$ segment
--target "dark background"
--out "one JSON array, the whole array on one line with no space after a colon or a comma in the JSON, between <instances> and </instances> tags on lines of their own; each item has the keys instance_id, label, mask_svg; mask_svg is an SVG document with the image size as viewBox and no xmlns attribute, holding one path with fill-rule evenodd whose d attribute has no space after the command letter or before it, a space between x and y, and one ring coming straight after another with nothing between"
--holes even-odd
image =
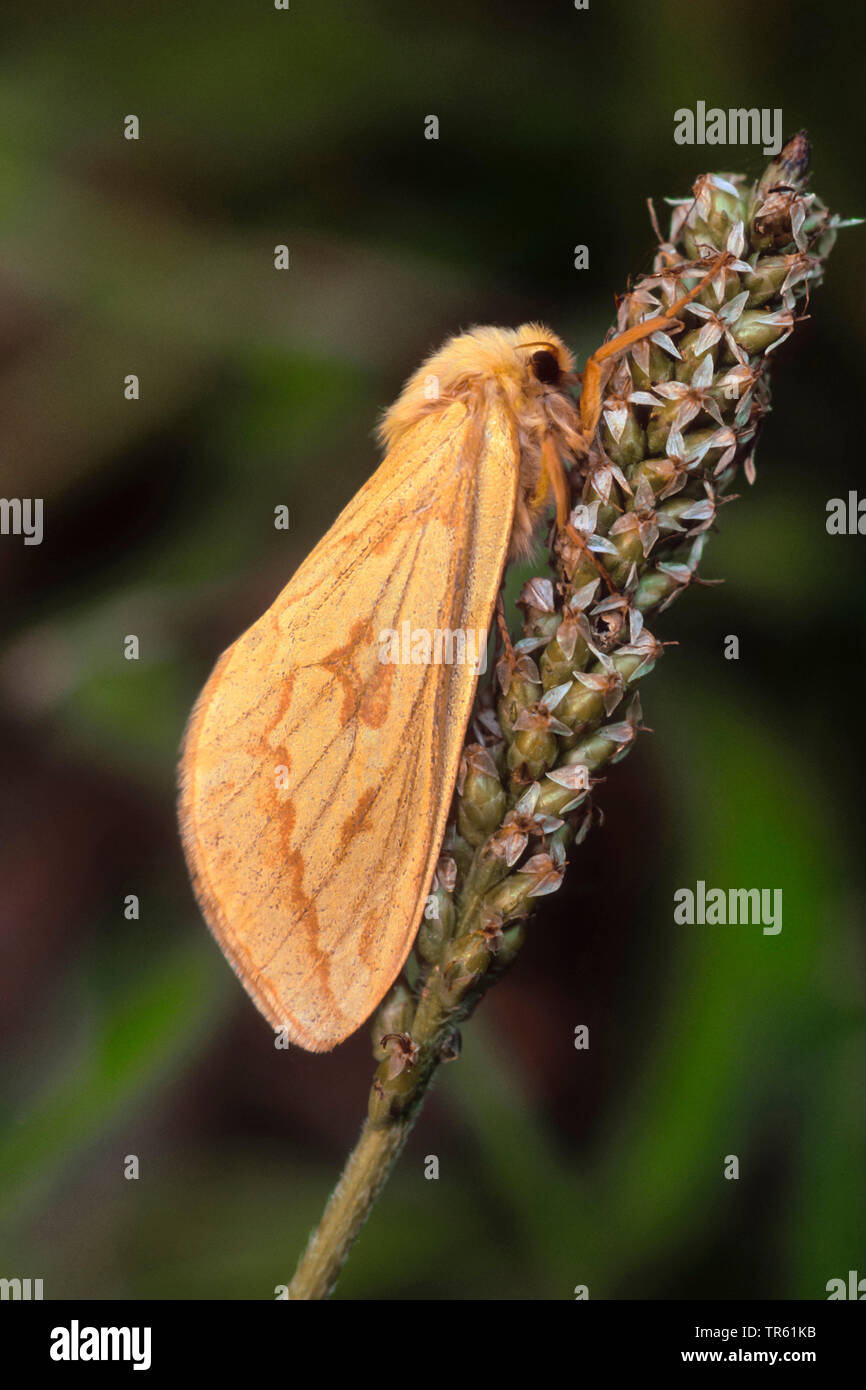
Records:
<instances>
[{"instance_id":1,"label":"dark background","mask_svg":"<svg viewBox=\"0 0 866 1390\"><path fill-rule=\"evenodd\" d=\"M266 0L128 6L45 3L0 23L0 492L46 499L43 545L1 537L0 864L2 1107L0 1114L0 1276L43 1277L46 1297L268 1298L289 1276L360 1122L372 1065L366 1031L327 1057L280 1051L210 939L189 889L174 822L174 766L186 715L218 652L261 612L377 462L371 428L406 376L443 336L471 323L546 319L584 359L612 321L614 293L653 261L645 198L685 194L704 169L763 170L760 149L677 147L673 116L680 105L783 107L785 132L809 128L816 190L840 213L865 214L861 30L852 10L800 3L523 5L301 3L279 13ZM823 1298L827 1280L866 1268L863 1174L863 538L826 535L826 500L863 485L864 231L843 232L806 322L779 354L755 489L724 513L702 569L726 585L688 593L655 628L679 644L641 689L650 734L600 791L608 821L574 854L567 886L535 922L522 960L466 1028L462 1062L446 1069L337 1290L349 1298L567 1298L584 1282L594 1298ZM784 928L675 926L672 893L703 878L712 886L783 888ZM291 246L291 271L273 270L273 247ZM123 376L140 375L141 400L123 400ZM121 138L126 114L140 116L140 141ZM126 894L141 895L141 920L124 920ZM589 245L590 270L573 270L574 244ZM292 509L288 534L271 524L277 503ZM740 661L723 660L725 635L740 636ZM121 656L126 633L141 639L139 662ZM723 1180L725 1155L739 1155L740 1181ZM590 1025L589 1053L571 1044L578 1023ZM125 1155L139 1155L141 1179L123 1179ZM439 1155L439 1182L423 1179L425 1155ZM438 143L422 137L430 113L441 119Z\"/></svg>"}]
</instances>

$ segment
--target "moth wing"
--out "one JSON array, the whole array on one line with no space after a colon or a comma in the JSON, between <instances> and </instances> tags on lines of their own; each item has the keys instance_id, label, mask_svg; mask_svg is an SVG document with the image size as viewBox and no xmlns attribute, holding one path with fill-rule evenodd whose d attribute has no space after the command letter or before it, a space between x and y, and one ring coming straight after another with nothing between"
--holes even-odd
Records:
<instances>
[{"instance_id":1,"label":"moth wing","mask_svg":"<svg viewBox=\"0 0 866 1390\"><path fill-rule=\"evenodd\" d=\"M263 616L222 655L193 710L182 755L180 813L186 855L204 915L240 979L267 1019L308 1050L328 1050L356 1030L384 995L405 961L421 918L445 826L477 679L477 666L380 661L382 631L487 632L509 546L517 485L518 443L514 421L497 393L479 394L419 418L401 438Z\"/></svg>"}]
</instances>

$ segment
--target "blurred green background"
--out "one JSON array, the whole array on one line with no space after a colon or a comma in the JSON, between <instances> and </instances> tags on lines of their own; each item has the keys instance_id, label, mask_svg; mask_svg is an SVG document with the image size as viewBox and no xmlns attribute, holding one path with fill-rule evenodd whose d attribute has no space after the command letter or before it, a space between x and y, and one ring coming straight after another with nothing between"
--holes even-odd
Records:
<instances>
[{"instance_id":1,"label":"blurred green background","mask_svg":"<svg viewBox=\"0 0 866 1390\"><path fill-rule=\"evenodd\" d=\"M173 818L175 754L190 706L219 651L260 613L377 462L371 429L407 374L443 336L473 322L549 321L583 358L611 323L614 293L653 261L645 198L684 194L704 169L762 170L760 150L677 147L672 113L682 105L782 107L785 132L809 128L816 189L841 213L865 214L860 14L788 0L748 3L493 6L473 0L427 6L312 3L63 4L48 2L0 22L0 472L3 496L45 497L44 544L0 538L3 640L0 656L0 925L3 949L0 1276L43 1277L46 1297L267 1298L286 1280L359 1126L372 1067L366 1032L326 1057L280 1052L206 932L188 885ZM688 593L654 628L679 644L641 689L651 734L600 790L607 821L573 857L568 885L536 922L521 962L465 1029L463 1060L445 1071L337 1290L339 1298L568 1298L584 1283L593 1298L823 1298L827 1280L866 1268L864 1204L863 821L863 538L826 535L825 502L862 484L863 232L842 234L806 324L777 357L774 405L758 454L758 486L723 514L703 569L726 585ZM783 888L784 931L673 925L673 891L702 877L710 885ZM273 270L273 247L290 245L290 272ZM722 659L725 635L741 637L740 661ZM122 659L127 633L140 636L141 660ZM726 1154L740 1156L740 1181L722 1179ZM574 244L589 245L590 270L574 271ZM140 376L141 400L124 400L125 374ZM572 1047L577 1024L590 1025L590 1051ZM425 1155L439 1155L440 1180L423 1179ZM426 115L440 116L439 142L423 139ZM128 113L141 121L139 142L121 137ZM140 921L123 918L128 893L140 895ZM272 527L278 503L291 509L289 532ZM127 1154L140 1157L140 1180L123 1178Z\"/></svg>"}]
</instances>

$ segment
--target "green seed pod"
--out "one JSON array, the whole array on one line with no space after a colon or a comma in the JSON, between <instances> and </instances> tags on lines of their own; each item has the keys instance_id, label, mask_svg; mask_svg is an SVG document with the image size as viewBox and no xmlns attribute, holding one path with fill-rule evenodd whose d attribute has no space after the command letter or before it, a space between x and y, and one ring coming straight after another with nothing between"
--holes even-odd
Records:
<instances>
[{"instance_id":1,"label":"green seed pod","mask_svg":"<svg viewBox=\"0 0 866 1390\"><path fill-rule=\"evenodd\" d=\"M601 694L576 681L557 708L557 716L576 733L583 729L603 715L603 699Z\"/></svg>"},{"instance_id":2,"label":"green seed pod","mask_svg":"<svg viewBox=\"0 0 866 1390\"><path fill-rule=\"evenodd\" d=\"M630 481L635 488L641 478L646 479L656 497L671 484L673 477L670 461L666 458L648 458L632 473Z\"/></svg>"},{"instance_id":3,"label":"green seed pod","mask_svg":"<svg viewBox=\"0 0 866 1390\"><path fill-rule=\"evenodd\" d=\"M602 436L603 446L608 456L622 468L629 467L642 459L646 451L646 440L644 431L637 419L633 409L629 409L620 433L615 434L608 423L604 422L602 428Z\"/></svg>"},{"instance_id":4,"label":"green seed pod","mask_svg":"<svg viewBox=\"0 0 866 1390\"><path fill-rule=\"evenodd\" d=\"M437 964L441 958L444 943L450 938L455 923L455 910L452 898L440 888L429 898L418 932L414 949L421 959L430 964ZM387 1031L401 1031L398 1027Z\"/></svg>"},{"instance_id":5,"label":"green seed pod","mask_svg":"<svg viewBox=\"0 0 866 1390\"><path fill-rule=\"evenodd\" d=\"M450 971L455 966L459 972L471 975L479 975L484 973L488 967L491 957L490 947L485 937L480 932L471 932L453 940L448 949L446 970Z\"/></svg>"},{"instance_id":6,"label":"green seed pod","mask_svg":"<svg viewBox=\"0 0 866 1390\"><path fill-rule=\"evenodd\" d=\"M450 853L457 865L459 879L465 878L473 859L473 849L465 839L455 831L450 844Z\"/></svg>"},{"instance_id":7,"label":"green seed pod","mask_svg":"<svg viewBox=\"0 0 866 1390\"><path fill-rule=\"evenodd\" d=\"M555 595L552 583L548 578L539 578L529 581L524 585L517 600L517 606L524 610L525 616L523 628L524 638L548 642L554 637L560 621L560 615L556 610Z\"/></svg>"},{"instance_id":8,"label":"green seed pod","mask_svg":"<svg viewBox=\"0 0 866 1390\"><path fill-rule=\"evenodd\" d=\"M542 781L540 794L535 809L535 815L558 817L575 808L586 796L590 789L588 770L580 761L568 765L563 757L558 768L552 769L550 774Z\"/></svg>"},{"instance_id":9,"label":"green seed pod","mask_svg":"<svg viewBox=\"0 0 866 1390\"><path fill-rule=\"evenodd\" d=\"M570 577L573 588L579 588L591 582L599 577L599 573L589 556L582 556ZM603 565L606 561L607 557L601 555L600 560ZM612 520L618 513L612 512ZM610 523L605 522L606 527Z\"/></svg>"},{"instance_id":10,"label":"green seed pod","mask_svg":"<svg viewBox=\"0 0 866 1390\"><path fill-rule=\"evenodd\" d=\"M689 257L696 260L700 257L702 247L709 245L720 248L724 247L732 227L736 222L744 219L745 212L740 198L731 185L724 187L719 177L704 175L694 186L696 201L683 229L683 243Z\"/></svg>"},{"instance_id":11,"label":"green seed pod","mask_svg":"<svg viewBox=\"0 0 866 1390\"><path fill-rule=\"evenodd\" d=\"M653 385L669 380L673 377L675 365L677 359L654 343L650 343L648 363L649 371L644 371L632 353L631 364L633 385L636 390L648 390Z\"/></svg>"},{"instance_id":12,"label":"green seed pod","mask_svg":"<svg viewBox=\"0 0 866 1390\"><path fill-rule=\"evenodd\" d=\"M700 465L696 477L710 473L734 440L731 430L723 431L716 425L711 428L690 430L682 437L687 456L693 456L700 459ZM708 447L710 440L719 439L720 443L715 443Z\"/></svg>"},{"instance_id":13,"label":"green seed pod","mask_svg":"<svg viewBox=\"0 0 866 1390\"><path fill-rule=\"evenodd\" d=\"M523 915L526 910L532 883L517 873L512 873L485 896L484 905L491 913L496 913L505 921Z\"/></svg>"},{"instance_id":14,"label":"green seed pod","mask_svg":"<svg viewBox=\"0 0 866 1390\"><path fill-rule=\"evenodd\" d=\"M552 639L542 653L539 662L543 688L546 691L569 680L573 669L582 666L588 655L588 648L584 640L578 635L575 641L574 652L571 658L566 658L556 638Z\"/></svg>"},{"instance_id":15,"label":"green seed pod","mask_svg":"<svg viewBox=\"0 0 866 1390\"><path fill-rule=\"evenodd\" d=\"M512 673L508 690L498 703L497 714L499 724L506 739L510 739L514 730L514 724L521 712L540 699L543 693L540 680L537 682L522 670L523 662Z\"/></svg>"},{"instance_id":16,"label":"green seed pod","mask_svg":"<svg viewBox=\"0 0 866 1390\"><path fill-rule=\"evenodd\" d=\"M612 658L614 666L621 676L625 685L639 678L650 670L654 661L649 660L647 656L630 653L616 652ZM590 770L594 770L595 764L589 763Z\"/></svg>"},{"instance_id":17,"label":"green seed pod","mask_svg":"<svg viewBox=\"0 0 866 1390\"><path fill-rule=\"evenodd\" d=\"M620 513L622 502L622 496L619 488L613 487L611 491L612 502L603 504L599 507L597 527L601 534L606 534ZM590 578L597 574L593 567Z\"/></svg>"},{"instance_id":18,"label":"green seed pod","mask_svg":"<svg viewBox=\"0 0 866 1390\"><path fill-rule=\"evenodd\" d=\"M689 382L700 364L709 354L715 367L715 359L712 348L695 356L694 348L703 329L697 329L689 332L680 339L678 344L681 354L682 360L676 364L674 375L677 381Z\"/></svg>"},{"instance_id":19,"label":"green seed pod","mask_svg":"<svg viewBox=\"0 0 866 1390\"><path fill-rule=\"evenodd\" d=\"M634 564L642 564L644 560L643 547L638 532L634 529L614 535L611 539L619 554L619 559L610 563L608 567L614 584L620 587L624 584Z\"/></svg>"},{"instance_id":20,"label":"green seed pod","mask_svg":"<svg viewBox=\"0 0 866 1390\"><path fill-rule=\"evenodd\" d=\"M606 726L602 726L589 737L582 741L580 747L581 756L586 758L586 765L591 771L600 768L611 762L621 746L617 741L607 737Z\"/></svg>"},{"instance_id":21,"label":"green seed pod","mask_svg":"<svg viewBox=\"0 0 866 1390\"><path fill-rule=\"evenodd\" d=\"M406 1032L410 1030L415 1010L415 1003L408 986L403 980L398 978L380 1005L374 1017L371 1027L374 1057L380 1061L388 1056L388 1050L382 1046L381 1039L386 1035Z\"/></svg>"},{"instance_id":22,"label":"green seed pod","mask_svg":"<svg viewBox=\"0 0 866 1390\"><path fill-rule=\"evenodd\" d=\"M697 302L703 304L712 311L716 312L726 303L743 290L739 275L735 272L728 270L725 274L721 302L719 299L716 281L711 281L709 285L705 287L697 297Z\"/></svg>"},{"instance_id":23,"label":"green seed pod","mask_svg":"<svg viewBox=\"0 0 866 1390\"><path fill-rule=\"evenodd\" d=\"M635 606L642 612L647 612L662 604L672 596L680 586L672 575L658 569L646 571L640 580L635 598Z\"/></svg>"},{"instance_id":24,"label":"green seed pod","mask_svg":"<svg viewBox=\"0 0 866 1390\"><path fill-rule=\"evenodd\" d=\"M584 768L591 774L602 768L607 760L607 752L610 742L604 737L603 729L586 734L567 755L570 761L566 766L578 765Z\"/></svg>"},{"instance_id":25,"label":"green seed pod","mask_svg":"<svg viewBox=\"0 0 866 1390\"><path fill-rule=\"evenodd\" d=\"M681 529L685 529L687 522L682 521L683 514L691 509L695 502L694 496L689 493L681 493L659 505L657 509L657 516L672 524L678 525Z\"/></svg>"},{"instance_id":26,"label":"green seed pod","mask_svg":"<svg viewBox=\"0 0 866 1390\"><path fill-rule=\"evenodd\" d=\"M754 388L754 377L750 369L742 364L738 364L729 370L723 370L708 392L726 423L736 424L738 428L745 422L741 417L743 408L749 409L748 396L749 390Z\"/></svg>"},{"instance_id":27,"label":"green seed pod","mask_svg":"<svg viewBox=\"0 0 866 1390\"><path fill-rule=\"evenodd\" d=\"M441 978L439 988L441 997L446 1007L454 1008L467 998L478 985L483 976L466 971L457 963L452 963L446 969Z\"/></svg>"},{"instance_id":28,"label":"green seed pod","mask_svg":"<svg viewBox=\"0 0 866 1390\"><path fill-rule=\"evenodd\" d=\"M485 748L466 755L466 770L459 796L458 815L458 830L468 843L475 847L481 846L502 821L506 808L506 796L490 754Z\"/></svg>"},{"instance_id":29,"label":"green seed pod","mask_svg":"<svg viewBox=\"0 0 866 1390\"><path fill-rule=\"evenodd\" d=\"M654 454L663 454L670 429L680 407L680 402L672 399L653 411L648 426L646 435L648 451Z\"/></svg>"},{"instance_id":30,"label":"green seed pod","mask_svg":"<svg viewBox=\"0 0 866 1390\"><path fill-rule=\"evenodd\" d=\"M788 312L769 313L763 310L746 310L732 329L734 339L751 354L762 352L789 332L793 325L793 316Z\"/></svg>"},{"instance_id":31,"label":"green seed pod","mask_svg":"<svg viewBox=\"0 0 866 1390\"><path fill-rule=\"evenodd\" d=\"M513 772L524 766L531 781L536 780L548 766L552 765L557 755L557 739L554 734L541 730L532 729L516 731L514 740L509 748L507 758L509 768Z\"/></svg>"},{"instance_id":32,"label":"green seed pod","mask_svg":"<svg viewBox=\"0 0 866 1390\"><path fill-rule=\"evenodd\" d=\"M377 1125L385 1124L403 1114L411 1101L418 1085L417 1068L407 1068L395 1075L389 1074L390 1058L380 1062L375 1072L368 1103L368 1114L371 1122Z\"/></svg>"},{"instance_id":33,"label":"green seed pod","mask_svg":"<svg viewBox=\"0 0 866 1390\"><path fill-rule=\"evenodd\" d=\"M497 954L495 966L497 973L501 973L510 966L524 944L526 936L526 926L524 922L520 922L504 931L502 941Z\"/></svg>"},{"instance_id":34,"label":"green seed pod","mask_svg":"<svg viewBox=\"0 0 866 1390\"><path fill-rule=\"evenodd\" d=\"M791 262L788 256L764 256L758 260L751 275L746 277L745 286L749 291L749 306L754 309L778 295L790 269Z\"/></svg>"},{"instance_id":35,"label":"green seed pod","mask_svg":"<svg viewBox=\"0 0 866 1390\"><path fill-rule=\"evenodd\" d=\"M524 626L524 637L549 642L556 632L560 619L559 613L553 612L548 612L527 614L527 620Z\"/></svg>"}]
</instances>

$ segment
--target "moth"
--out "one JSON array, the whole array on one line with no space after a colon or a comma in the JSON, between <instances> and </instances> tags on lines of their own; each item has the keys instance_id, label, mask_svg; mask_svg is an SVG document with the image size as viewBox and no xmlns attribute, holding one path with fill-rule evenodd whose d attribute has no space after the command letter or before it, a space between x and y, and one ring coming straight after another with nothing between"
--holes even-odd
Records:
<instances>
[{"instance_id":1,"label":"moth","mask_svg":"<svg viewBox=\"0 0 866 1390\"><path fill-rule=\"evenodd\" d=\"M535 534L553 500L559 527L568 525L567 466L586 453L601 414L601 387L606 364L641 338L671 326L703 281L674 305L605 343L586 364L579 408L570 389L576 381L572 355L556 334L536 322L514 329L479 327L451 338L412 375L379 427L384 459L263 615L220 658L191 714L181 754L179 816L187 863L203 914L232 967L268 1022L308 1051L327 1051L354 1032L380 1002L407 958L422 917L446 824L478 677L473 664L381 660L383 631L489 631L507 561L530 554Z\"/></svg>"}]
</instances>

